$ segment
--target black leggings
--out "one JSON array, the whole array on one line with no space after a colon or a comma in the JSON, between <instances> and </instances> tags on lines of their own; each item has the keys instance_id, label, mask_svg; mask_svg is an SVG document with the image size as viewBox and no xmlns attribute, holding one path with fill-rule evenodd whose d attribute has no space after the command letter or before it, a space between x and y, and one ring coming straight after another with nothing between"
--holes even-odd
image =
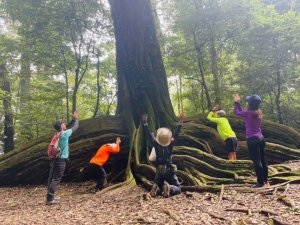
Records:
<instances>
[{"instance_id":1,"label":"black leggings","mask_svg":"<svg viewBox=\"0 0 300 225\"><path fill-rule=\"evenodd\" d=\"M257 136L253 137L247 138L247 143L250 159L253 161L257 178L257 183L261 185L268 181L268 168L265 155L265 141L263 137L255 137Z\"/></svg>"}]
</instances>

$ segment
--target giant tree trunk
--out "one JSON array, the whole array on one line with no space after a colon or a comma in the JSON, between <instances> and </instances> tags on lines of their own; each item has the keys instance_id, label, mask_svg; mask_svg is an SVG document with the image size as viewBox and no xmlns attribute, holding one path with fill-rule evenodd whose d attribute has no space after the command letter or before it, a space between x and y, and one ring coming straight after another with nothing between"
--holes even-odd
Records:
<instances>
[{"instance_id":1,"label":"giant tree trunk","mask_svg":"<svg viewBox=\"0 0 300 225\"><path fill-rule=\"evenodd\" d=\"M3 92L3 98L4 118L4 141L3 139L4 145L4 152L8 152L14 149L14 131L13 116L11 102L11 92L10 83L7 76L7 72L6 67L4 64L0 64L0 79L1 87L0 87Z\"/></svg>"},{"instance_id":2,"label":"giant tree trunk","mask_svg":"<svg viewBox=\"0 0 300 225\"><path fill-rule=\"evenodd\" d=\"M125 0L123 1L111 0L110 3L115 32L118 80L118 106L117 110L119 114L123 114L128 124L131 131L133 127L139 127L140 117L143 112L148 112L152 123L155 127L164 126L169 126L173 124L175 120L175 116L170 99L165 71L159 46L156 35L151 5L149 0Z\"/></svg>"}]
</instances>

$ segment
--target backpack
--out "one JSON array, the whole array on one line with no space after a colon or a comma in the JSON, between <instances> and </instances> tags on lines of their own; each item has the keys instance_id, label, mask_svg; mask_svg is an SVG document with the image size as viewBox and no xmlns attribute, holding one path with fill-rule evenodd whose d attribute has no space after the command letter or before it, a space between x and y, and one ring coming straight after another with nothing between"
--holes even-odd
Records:
<instances>
[{"instance_id":1,"label":"backpack","mask_svg":"<svg viewBox=\"0 0 300 225\"><path fill-rule=\"evenodd\" d=\"M54 159L55 158L60 157L60 156L62 152L61 148L59 146L59 142L62 132L57 132L53 137L48 147L48 155L50 159Z\"/></svg>"}]
</instances>

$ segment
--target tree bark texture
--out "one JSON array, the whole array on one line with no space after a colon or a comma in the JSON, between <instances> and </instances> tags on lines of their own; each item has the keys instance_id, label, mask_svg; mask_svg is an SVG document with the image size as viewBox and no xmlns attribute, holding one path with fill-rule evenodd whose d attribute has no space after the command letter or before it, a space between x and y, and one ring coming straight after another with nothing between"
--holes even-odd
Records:
<instances>
[{"instance_id":1,"label":"tree bark texture","mask_svg":"<svg viewBox=\"0 0 300 225\"><path fill-rule=\"evenodd\" d=\"M8 152L14 149L14 133L15 135L13 120L13 116L11 102L11 92L10 83L7 74L6 66L3 64L1 65L0 66L0 76L1 90L2 90L4 94L3 98L4 118L4 141L3 139L4 145L4 152Z\"/></svg>"},{"instance_id":2,"label":"tree bark texture","mask_svg":"<svg viewBox=\"0 0 300 225\"><path fill-rule=\"evenodd\" d=\"M176 120L170 99L166 75L158 42L156 35L154 20L153 18L151 4L149 0L126 0L122 1L112 0L110 2L116 41L116 58L118 77L118 105L117 110L119 114L124 114L131 127L134 121L134 126L138 127L141 115L144 112L148 113L155 127L171 125Z\"/></svg>"}]
</instances>

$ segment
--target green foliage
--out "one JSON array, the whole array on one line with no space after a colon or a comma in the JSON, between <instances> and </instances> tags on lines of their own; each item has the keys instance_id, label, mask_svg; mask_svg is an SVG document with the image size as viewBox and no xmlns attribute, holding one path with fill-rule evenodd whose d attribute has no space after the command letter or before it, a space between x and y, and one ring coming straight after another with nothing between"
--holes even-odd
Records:
<instances>
[{"instance_id":1,"label":"green foliage","mask_svg":"<svg viewBox=\"0 0 300 225\"><path fill-rule=\"evenodd\" d=\"M161 13L171 15L172 21L166 21L167 26L165 31L164 46L168 51L163 51L167 69L167 73L173 77L170 87L173 94L174 108L179 111L183 110L189 114L194 114L200 111L207 111L206 100L203 96L203 84L199 78L199 69L197 65L196 46L202 51L202 61L207 85L210 95L214 97L213 80L210 68L211 64L209 38L212 31L215 33L219 75L222 91L222 107L227 111L232 112L233 104L232 95L238 93L244 96L256 93L263 97L263 110L265 114L265 118L284 123L299 128L299 81L299 46L300 18L297 12L297 0L293 6L285 1L262 1L258 0L244 1L191 1L175 0L165 2L164 8L162 5ZM285 10L279 10L279 3L287 5ZM179 77L181 81L179 86Z\"/></svg>"},{"instance_id":2,"label":"green foliage","mask_svg":"<svg viewBox=\"0 0 300 225\"><path fill-rule=\"evenodd\" d=\"M81 119L90 117L95 106L95 74L95 70L93 50L99 46L105 56L104 60L107 67L101 66L101 77L103 84L102 93L109 91L105 84L109 80L114 97L116 84L112 81L116 74L113 56L108 57L106 52L111 52L114 47L111 36L112 32L109 10L101 1L94 0L89 2L78 0L67 1L25 0L1 1L2 10L9 15L6 21L6 26L13 31L14 36L5 34L7 40L17 40L18 44L9 44L1 42L1 53L11 57L7 61L9 75L12 81L13 98L17 145L36 138L52 130L52 124L57 118L66 120L70 117L69 113L72 106L72 96L75 88L79 88L78 101L78 109ZM30 56L30 67L29 71L30 75L29 97L20 96L21 75L20 66L20 56L23 52ZM114 113L116 100L102 95L100 106L104 112ZM26 105L20 110L20 101L26 101ZM79 77L74 76L77 68L79 72ZM83 87L79 86L82 79ZM68 102L69 110L65 109ZM25 129L29 132L19 132ZM93 96L88 90L92 90Z\"/></svg>"}]
</instances>

